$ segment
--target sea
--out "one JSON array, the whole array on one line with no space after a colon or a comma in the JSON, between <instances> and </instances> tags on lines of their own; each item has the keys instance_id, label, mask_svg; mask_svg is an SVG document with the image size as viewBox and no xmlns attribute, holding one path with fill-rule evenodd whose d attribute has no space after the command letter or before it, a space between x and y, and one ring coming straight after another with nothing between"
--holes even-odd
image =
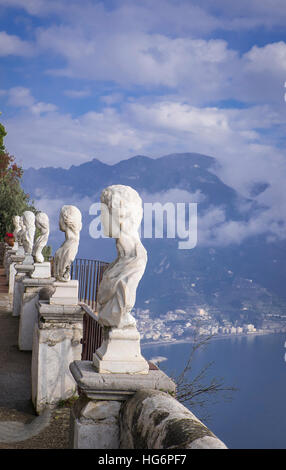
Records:
<instances>
[{"instance_id":1,"label":"sea","mask_svg":"<svg viewBox=\"0 0 286 470\"><path fill-rule=\"evenodd\" d=\"M203 346L197 349L193 357L191 371L187 377L190 381L203 370L205 370L204 384L209 384L213 378L222 381L225 387L236 388L226 394L221 391L214 395L205 394L203 406L187 406L218 437L231 449L286 449L286 334L276 333L274 334L235 336L217 338L213 337ZM184 368L192 349L193 343L174 343L168 344L141 345L143 356L149 360L159 360L158 367L172 377L178 377Z\"/></svg>"}]
</instances>

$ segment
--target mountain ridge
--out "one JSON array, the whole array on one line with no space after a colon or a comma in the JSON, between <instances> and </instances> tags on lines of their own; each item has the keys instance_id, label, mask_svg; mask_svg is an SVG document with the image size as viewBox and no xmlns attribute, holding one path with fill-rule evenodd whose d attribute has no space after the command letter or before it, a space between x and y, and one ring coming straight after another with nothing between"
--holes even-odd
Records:
<instances>
[{"instance_id":1,"label":"mountain ridge","mask_svg":"<svg viewBox=\"0 0 286 470\"><path fill-rule=\"evenodd\" d=\"M210 311L217 318L227 318L234 323L242 321L242 317L257 326L262 322L271 302L286 313L286 297L284 283L286 276L286 269L283 262L286 254L286 241L268 243L265 235L255 235L241 242L216 246L210 237L208 244L202 244L199 236L197 246L191 250L178 250L178 239L142 239L148 253L148 261L145 274L139 285L136 305L142 309L146 308L147 299L151 316L162 315L171 309L182 308L192 311L199 308L199 304ZM83 219L79 257L111 260L114 255L113 240L94 240L89 236L89 225L93 218L88 212L87 201L99 202L101 190L112 184L124 184L132 186L145 200L155 202L154 197L165 203L168 197L174 198L174 202L193 202L193 195L202 195L198 207L198 225L199 231L207 219L215 231L216 223L215 216L224 217L225 222L248 224L257 211L265 210L252 198L247 199L225 184L213 171L219 166L215 158L195 153L165 155L155 159L140 154L109 166L96 158L77 166L72 165L69 169L49 168L25 170L23 178L23 187L36 202L47 201L47 213L53 201L68 204L81 204ZM249 302L242 296L248 307L237 301L238 282L233 284L233 279L253 279L255 287ZM55 250L58 246L59 232L53 232L50 239ZM256 193L264 189L263 184L256 188ZM241 210L241 205L247 203L247 210ZM229 275L229 271L233 273L233 278Z\"/></svg>"}]
</instances>

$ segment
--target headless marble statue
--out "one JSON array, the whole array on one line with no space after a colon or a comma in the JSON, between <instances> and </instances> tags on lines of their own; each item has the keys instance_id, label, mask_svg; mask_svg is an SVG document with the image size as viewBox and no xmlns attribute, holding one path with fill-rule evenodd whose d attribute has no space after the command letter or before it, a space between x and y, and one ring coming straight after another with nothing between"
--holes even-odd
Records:
<instances>
[{"instance_id":1,"label":"headless marble statue","mask_svg":"<svg viewBox=\"0 0 286 470\"><path fill-rule=\"evenodd\" d=\"M18 243L21 245L23 245L23 240L26 229L23 222L23 216L21 216L19 220L20 229L17 235L18 239Z\"/></svg>"},{"instance_id":2,"label":"headless marble statue","mask_svg":"<svg viewBox=\"0 0 286 470\"><path fill-rule=\"evenodd\" d=\"M35 223L36 227L41 231L41 233L37 239L36 239L33 250L33 257L36 263L43 263L44 261L44 257L42 253L43 248L46 246L48 240L49 234L49 219L47 214L43 212L40 212L36 214Z\"/></svg>"},{"instance_id":3,"label":"headless marble statue","mask_svg":"<svg viewBox=\"0 0 286 470\"><path fill-rule=\"evenodd\" d=\"M54 258L54 275L57 281L61 281L66 282L70 281L70 273L71 265L75 258L78 250L80 236L80 232L82 228L82 220L81 213L77 207L70 205L66 205L61 208L59 223L59 227L61 231L65 232L65 241L56 252Z\"/></svg>"},{"instance_id":4,"label":"headless marble statue","mask_svg":"<svg viewBox=\"0 0 286 470\"><path fill-rule=\"evenodd\" d=\"M31 255L32 253L34 241L35 231L35 216L33 212L29 211L25 211L23 214L23 223L25 227L25 231L22 238L24 249L26 254Z\"/></svg>"},{"instance_id":5,"label":"headless marble statue","mask_svg":"<svg viewBox=\"0 0 286 470\"><path fill-rule=\"evenodd\" d=\"M18 235L19 237L19 232L21 231L20 218L21 217L17 215L13 217L14 232L13 233L15 242L19 242Z\"/></svg>"}]
</instances>

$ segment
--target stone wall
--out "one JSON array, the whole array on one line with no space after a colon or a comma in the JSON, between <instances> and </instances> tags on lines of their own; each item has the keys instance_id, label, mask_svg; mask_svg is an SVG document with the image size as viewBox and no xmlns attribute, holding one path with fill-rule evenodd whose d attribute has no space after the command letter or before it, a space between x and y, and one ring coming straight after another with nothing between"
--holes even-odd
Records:
<instances>
[{"instance_id":1,"label":"stone wall","mask_svg":"<svg viewBox=\"0 0 286 470\"><path fill-rule=\"evenodd\" d=\"M225 444L221 441L185 407L169 394L155 390L141 390L136 393L122 405L120 413L120 449L226 449Z\"/></svg>"}]
</instances>

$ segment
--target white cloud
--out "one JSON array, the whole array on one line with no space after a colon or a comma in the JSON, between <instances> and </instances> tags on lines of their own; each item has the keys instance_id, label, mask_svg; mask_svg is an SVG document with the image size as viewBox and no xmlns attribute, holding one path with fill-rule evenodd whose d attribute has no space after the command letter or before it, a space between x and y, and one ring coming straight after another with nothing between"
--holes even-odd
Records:
<instances>
[{"instance_id":1,"label":"white cloud","mask_svg":"<svg viewBox=\"0 0 286 470\"><path fill-rule=\"evenodd\" d=\"M25 41L14 35L9 35L4 31L0 31L0 56L7 56L12 55L28 57L34 54L35 50L32 44L26 41Z\"/></svg>"},{"instance_id":2,"label":"white cloud","mask_svg":"<svg viewBox=\"0 0 286 470\"><path fill-rule=\"evenodd\" d=\"M30 90L24 87L12 87L8 92L8 102L11 106L15 107L26 108L33 114L38 115L47 112L51 112L56 111L57 107L53 104L41 102L37 102L32 95Z\"/></svg>"},{"instance_id":3,"label":"white cloud","mask_svg":"<svg viewBox=\"0 0 286 470\"><path fill-rule=\"evenodd\" d=\"M10 43L5 47L0 45L0 54L14 53L29 54L36 50L46 55L52 53L63 59L63 63L57 68L50 68L49 73L60 76L99 81L110 81L126 88L136 86L151 88L169 87L182 98L186 98L194 105L201 106L210 102L228 99L235 99L252 103L257 102L283 104L286 61L286 44L282 41L261 47L255 46L242 55L229 47L226 41L219 39L202 39L202 34L218 28L228 29L232 23L238 29L239 22L243 25L249 15L250 20L255 22L255 12L258 12L259 25L265 20L266 24L286 18L286 6L281 3L271 11L270 3L263 7L256 0L242 1L242 7L232 4L231 8L225 0L220 1L216 11L212 10L211 2L174 2L170 0L159 0L155 2L146 0L139 5L129 0L122 1L111 8L106 8L103 3L84 1L84 8L75 1L44 2L43 0L31 0L27 2L20 0L0 0L0 4L7 6L20 6L27 9L30 14L52 14L59 15L61 21L55 21L35 30L36 41L34 46L27 42L3 32L5 42ZM66 90L66 94L72 98L87 96L88 90Z\"/></svg>"},{"instance_id":4,"label":"white cloud","mask_svg":"<svg viewBox=\"0 0 286 470\"><path fill-rule=\"evenodd\" d=\"M172 35L179 34L200 35L219 30L241 31L259 28L272 29L276 27L284 27L286 18L286 8L284 0L270 0L242 0L236 3L225 0L175 0L145 0L139 3L132 0L121 0L110 5L105 6L104 2L88 0L82 0L79 4L78 0L16 0L0 0L0 5L7 7L17 7L26 10L29 14L37 16L59 15L63 23L66 20L75 24L78 20L88 28L110 31L124 31L128 30L152 32L155 30L161 32L169 31Z\"/></svg>"},{"instance_id":5,"label":"white cloud","mask_svg":"<svg viewBox=\"0 0 286 470\"><path fill-rule=\"evenodd\" d=\"M215 14L220 20L220 29L242 31L257 28L273 29L276 27L284 27L286 19L286 6L284 0L275 0L275 4L272 0L241 0L238 2L231 2L228 0L217 0L214 2L211 0L199 0L199 3L202 9L210 15Z\"/></svg>"},{"instance_id":6,"label":"white cloud","mask_svg":"<svg viewBox=\"0 0 286 470\"><path fill-rule=\"evenodd\" d=\"M14 87L9 90L9 103L11 106L20 107L30 107L34 104L35 100L31 94L30 90L24 87Z\"/></svg>"},{"instance_id":7,"label":"white cloud","mask_svg":"<svg viewBox=\"0 0 286 470\"><path fill-rule=\"evenodd\" d=\"M117 103L122 102L124 97L122 93L112 93L110 94L101 96L101 98L100 98L102 102L109 106L111 106Z\"/></svg>"},{"instance_id":8,"label":"white cloud","mask_svg":"<svg viewBox=\"0 0 286 470\"><path fill-rule=\"evenodd\" d=\"M74 25L68 24L55 25L37 30L37 46L43 53L49 51L57 54L64 59L65 63L61 68L49 69L48 73L58 76L99 81L107 81L128 88L134 86L159 88L163 86L186 98L195 105L203 105L209 102L230 99L236 99L248 103L260 102L265 103L273 102L281 105L283 101L286 61L286 44L282 41L260 47L254 46L247 52L241 55L229 47L226 41L219 39L199 39L181 34L181 36L155 32L136 30L128 28L124 31L110 28L83 28L80 22Z\"/></svg>"},{"instance_id":9,"label":"white cloud","mask_svg":"<svg viewBox=\"0 0 286 470\"><path fill-rule=\"evenodd\" d=\"M71 98L79 99L84 98L91 95L91 91L86 89L82 89L84 90L65 90L64 93L67 96Z\"/></svg>"},{"instance_id":10,"label":"white cloud","mask_svg":"<svg viewBox=\"0 0 286 470\"><path fill-rule=\"evenodd\" d=\"M226 42L221 40L207 40L184 38L170 38L166 36L157 34L146 34L138 32L100 34L95 31L90 35L81 29L74 30L71 26L54 26L48 29L42 29L38 31L37 39L38 45L42 50L48 49L56 52L66 60L67 67L48 71L50 73L63 76L115 82L125 87L130 85L179 87L188 90L191 94L190 98L195 98L197 93L199 99L207 100L216 93L224 97L226 84L225 75L229 75L230 63L236 59L236 53L228 48Z\"/></svg>"},{"instance_id":11,"label":"white cloud","mask_svg":"<svg viewBox=\"0 0 286 470\"><path fill-rule=\"evenodd\" d=\"M252 183L265 180L274 185L275 180L285 169L284 153L276 147L273 142L256 129L261 115L261 126L268 130L277 125L278 116L267 107L255 107L248 110L244 109L239 110L212 108L200 108L179 102L162 100L157 102L137 101L126 103L119 109L105 107L99 112L91 111L76 117L54 111L53 105L33 102L27 89L13 90L13 100L29 106L34 113L42 111L53 111L42 115L25 114L25 119L20 115L9 119L6 123L8 131L7 144L11 152L22 160L24 167L53 165L67 167L96 157L106 162L113 163L140 153L155 157L170 153L187 152L195 152L214 156L222 165L219 175L226 182L247 195Z\"/></svg>"},{"instance_id":12,"label":"white cloud","mask_svg":"<svg viewBox=\"0 0 286 470\"><path fill-rule=\"evenodd\" d=\"M198 213L198 245L203 246L227 246L233 244L239 245L250 237L260 235L265 235L273 240L281 240L286 238L286 218L281 217L281 211L278 215L276 210L268 209L261 211L259 215L254 215L247 221L227 220L225 210L220 207L212 207L203 214ZM286 206L284 199L283 206Z\"/></svg>"},{"instance_id":13,"label":"white cloud","mask_svg":"<svg viewBox=\"0 0 286 470\"><path fill-rule=\"evenodd\" d=\"M12 152L25 168L29 166L39 167L44 166L56 166L69 167L73 164L79 164L94 157L111 162L118 161L132 155L142 149L142 139L139 132L122 119L120 115L114 110L107 108L101 112L90 112L74 118L70 115L57 112L48 113L37 116L32 114L18 115L5 121L5 126L9 130L6 140L7 147Z\"/></svg>"},{"instance_id":14,"label":"white cloud","mask_svg":"<svg viewBox=\"0 0 286 470\"><path fill-rule=\"evenodd\" d=\"M215 171L225 183L233 187L243 195L248 196L254 182L264 182L270 185L268 189L256 197L257 201L267 209L247 223L226 220L224 208L214 208L203 216L199 215L199 243L218 245L240 242L249 236L261 233L271 234L279 238L285 238L286 201L285 184L286 164L284 154L256 130L259 116L263 116L261 122L265 129L271 129L276 122L277 116L266 107L257 106L250 109L240 109L197 108L186 104L165 101L153 103L139 101L126 104L119 110L107 107L100 112L90 112L74 118L70 115L56 112L36 116L31 113L22 117L12 118L6 123L9 130L6 143L7 147L25 167L56 166L68 167L73 164L79 164L95 157L106 162L114 163L139 153L155 157L170 153L187 152L196 152L214 156L222 166ZM202 202L204 195L173 189L163 193L142 195L144 202Z\"/></svg>"},{"instance_id":15,"label":"white cloud","mask_svg":"<svg viewBox=\"0 0 286 470\"><path fill-rule=\"evenodd\" d=\"M154 157L166 154L191 151L215 156L222 165L218 174L225 182L247 196L253 183L264 181L271 186L256 198L272 210L248 225L226 221L220 209L215 209L211 216L213 222L218 221L214 236L205 217L206 238L216 237L222 244L223 239L236 241L250 233L265 230L267 225L277 236L281 234L279 221L281 207L286 208L284 190L285 161L283 144L285 132L285 115L286 43L281 41L261 46L255 45L243 53L233 50L223 39L210 39L210 32L224 30L241 32L259 27L269 28L284 26L286 19L286 5L284 0L276 0L274 9L272 0L242 0L238 2L202 0L198 1L148 0L139 3L129 0L114 3L107 8L103 2L64 0L0 0L1 6L22 8L31 15L47 17L42 27L30 31L30 38L34 34L35 42L31 43L4 31L0 32L0 55L18 55L28 58L39 52L45 56L44 62L52 74L74 79L66 87L64 94L74 99L87 97L100 81L108 81L101 98L102 108L87 108L78 115L59 110L56 105L34 97L30 89L20 86L0 91L10 106L21 109L5 122L8 131L7 147L25 167L32 165L37 167L51 165L68 167L72 164L79 164L94 157L110 163L141 153ZM221 100L239 100L252 106L246 109L233 109L211 104Z\"/></svg>"},{"instance_id":16,"label":"white cloud","mask_svg":"<svg viewBox=\"0 0 286 470\"><path fill-rule=\"evenodd\" d=\"M95 202L93 199L86 197L79 199L77 195L74 197L70 196L66 199L54 199L46 197L40 197L36 199L36 206L38 210L47 213L50 221L50 228L51 234L59 233L59 217L60 211L63 205L68 204L75 205L83 213L87 214L91 205Z\"/></svg>"},{"instance_id":17,"label":"white cloud","mask_svg":"<svg viewBox=\"0 0 286 470\"><path fill-rule=\"evenodd\" d=\"M30 15L42 16L51 13L63 13L64 9L67 5L66 1L58 0L57 1L51 0L48 1L44 0L0 0L0 5L4 7L21 8L27 11Z\"/></svg>"},{"instance_id":18,"label":"white cloud","mask_svg":"<svg viewBox=\"0 0 286 470\"><path fill-rule=\"evenodd\" d=\"M143 191L140 194L143 201L149 203L154 203L158 202L164 204L170 202L174 204L179 203L199 203L205 201L205 195L199 190L192 193L186 190L181 189L177 188L172 188L168 190L155 193L147 193Z\"/></svg>"}]
</instances>

